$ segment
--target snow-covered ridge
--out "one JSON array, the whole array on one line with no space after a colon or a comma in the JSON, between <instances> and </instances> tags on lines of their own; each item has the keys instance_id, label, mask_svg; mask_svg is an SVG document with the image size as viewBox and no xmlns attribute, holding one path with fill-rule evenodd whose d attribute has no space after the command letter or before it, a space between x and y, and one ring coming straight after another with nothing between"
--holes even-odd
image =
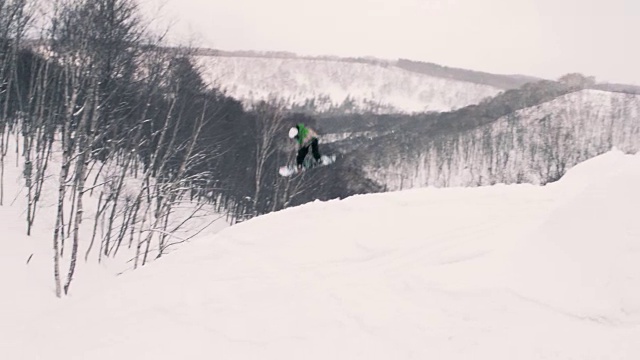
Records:
<instances>
[{"instance_id":1,"label":"snow-covered ridge","mask_svg":"<svg viewBox=\"0 0 640 360\"><path fill-rule=\"evenodd\" d=\"M351 62L327 59L250 57L230 56L198 56L197 59L207 83L227 91L229 95L241 100L246 104L273 98L283 101L289 106L303 106L313 101L313 108L318 111L324 111L341 106L348 111L361 111L372 110L379 113L400 112L408 112L449 111L480 102L484 98L495 96L501 89L489 86L435 77L405 70L395 66L391 63L379 63Z\"/></svg>"},{"instance_id":2,"label":"snow-covered ridge","mask_svg":"<svg viewBox=\"0 0 640 360\"><path fill-rule=\"evenodd\" d=\"M408 359L412 358L522 360L607 359L634 360L640 357L640 274L637 261L640 256L640 187L640 157L613 151L574 167L561 181L545 186L523 185L440 189L432 188L354 197L339 201L317 202L252 219L211 236L202 237L142 269L105 282L92 294L81 294L61 302L46 302L47 298L28 297L41 303L18 312L8 310L1 296L0 357L10 359L197 359L225 358L242 359ZM21 294L21 287L8 292Z\"/></svg>"}]
</instances>

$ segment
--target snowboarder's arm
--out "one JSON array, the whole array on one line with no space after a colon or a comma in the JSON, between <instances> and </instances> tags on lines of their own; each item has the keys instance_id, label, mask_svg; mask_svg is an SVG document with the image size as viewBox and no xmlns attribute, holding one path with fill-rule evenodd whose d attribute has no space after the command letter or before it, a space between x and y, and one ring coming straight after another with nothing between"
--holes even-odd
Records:
<instances>
[{"instance_id":1,"label":"snowboarder's arm","mask_svg":"<svg viewBox=\"0 0 640 360\"><path fill-rule=\"evenodd\" d=\"M298 124L297 126L299 131L298 134L297 139L300 146L304 146L309 144L313 138L317 138L318 136L316 132L312 129L307 127L302 124Z\"/></svg>"},{"instance_id":2,"label":"snowboarder's arm","mask_svg":"<svg viewBox=\"0 0 640 360\"><path fill-rule=\"evenodd\" d=\"M318 135L313 129L307 128L307 140L309 140L313 138L317 138L318 136Z\"/></svg>"}]
</instances>

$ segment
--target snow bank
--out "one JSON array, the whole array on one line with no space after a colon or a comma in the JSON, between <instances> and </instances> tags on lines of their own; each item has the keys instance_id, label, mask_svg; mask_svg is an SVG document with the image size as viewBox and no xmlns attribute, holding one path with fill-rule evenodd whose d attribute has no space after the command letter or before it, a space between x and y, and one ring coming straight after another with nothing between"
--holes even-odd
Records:
<instances>
[{"instance_id":1,"label":"snow bank","mask_svg":"<svg viewBox=\"0 0 640 360\"><path fill-rule=\"evenodd\" d=\"M513 288L529 299L569 316L610 325L640 325L640 262L640 188L640 156L625 156L618 152L612 152L580 165L571 171L558 187L567 198L565 202L546 216L541 224L514 253L512 257Z\"/></svg>"}]
</instances>

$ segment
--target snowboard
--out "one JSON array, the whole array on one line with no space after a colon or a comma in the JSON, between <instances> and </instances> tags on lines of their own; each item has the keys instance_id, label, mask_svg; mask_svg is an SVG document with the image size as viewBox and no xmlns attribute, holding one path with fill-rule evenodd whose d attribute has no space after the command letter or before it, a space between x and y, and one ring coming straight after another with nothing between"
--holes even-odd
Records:
<instances>
[{"instance_id":1,"label":"snowboard","mask_svg":"<svg viewBox=\"0 0 640 360\"><path fill-rule=\"evenodd\" d=\"M329 165L335 162L336 158L336 155L322 155L319 163L315 161L312 157L307 157L303 163L302 169L298 169L295 165L291 165L281 166L279 169L279 174L284 177L288 177L293 176L299 174L316 167L320 167Z\"/></svg>"}]
</instances>

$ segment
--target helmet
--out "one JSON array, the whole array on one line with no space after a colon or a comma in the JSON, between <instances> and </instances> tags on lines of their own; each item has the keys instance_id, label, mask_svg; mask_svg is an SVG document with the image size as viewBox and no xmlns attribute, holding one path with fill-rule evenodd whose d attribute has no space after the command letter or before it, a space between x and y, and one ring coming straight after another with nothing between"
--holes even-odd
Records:
<instances>
[{"instance_id":1,"label":"helmet","mask_svg":"<svg viewBox=\"0 0 640 360\"><path fill-rule=\"evenodd\" d=\"M297 127L292 127L289 131L289 137L293 139L294 137L298 135L298 131Z\"/></svg>"}]
</instances>

